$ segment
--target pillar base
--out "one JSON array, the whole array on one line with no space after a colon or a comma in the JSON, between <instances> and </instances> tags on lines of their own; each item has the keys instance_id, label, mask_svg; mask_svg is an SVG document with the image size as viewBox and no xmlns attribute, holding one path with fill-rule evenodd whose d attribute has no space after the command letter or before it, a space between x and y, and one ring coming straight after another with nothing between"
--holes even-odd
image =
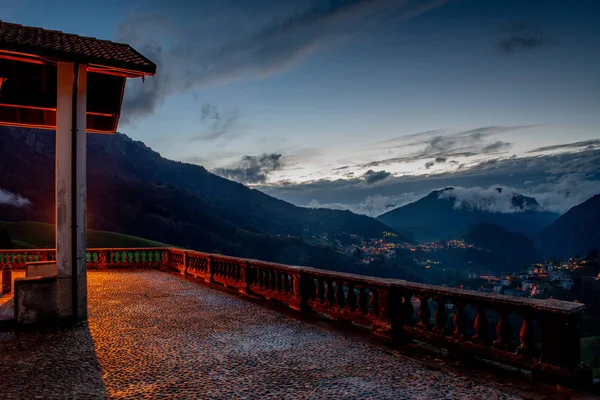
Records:
<instances>
[{"instance_id":1,"label":"pillar base","mask_svg":"<svg viewBox=\"0 0 600 400\"><path fill-rule=\"evenodd\" d=\"M73 283L72 278L44 277L38 276L34 277L15 279L15 303L14 301L16 325L21 328L40 328L69 325L82 322L87 320L87 291L86 276L78 276L78 309L76 313L72 312L73 304L72 293Z\"/></svg>"}]
</instances>

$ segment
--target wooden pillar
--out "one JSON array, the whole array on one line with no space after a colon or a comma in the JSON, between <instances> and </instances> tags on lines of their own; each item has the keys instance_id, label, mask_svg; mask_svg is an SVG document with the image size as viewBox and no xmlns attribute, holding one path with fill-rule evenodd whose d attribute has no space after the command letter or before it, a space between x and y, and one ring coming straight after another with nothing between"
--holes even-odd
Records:
<instances>
[{"instance_id":1,"label":"wooden pillar","mask_svg":"<svg viewBox=\"0 0 600 400\"><path fill-rule=\"evenodd\" d=\"M58 276L57 306L59 318L78 321L87 319L86 245L86 114L87 66L64 62L58 62L57 91L56 167L56 257ZM76 126L72 125L76 120Z\"/></svg>"}]
</instances>

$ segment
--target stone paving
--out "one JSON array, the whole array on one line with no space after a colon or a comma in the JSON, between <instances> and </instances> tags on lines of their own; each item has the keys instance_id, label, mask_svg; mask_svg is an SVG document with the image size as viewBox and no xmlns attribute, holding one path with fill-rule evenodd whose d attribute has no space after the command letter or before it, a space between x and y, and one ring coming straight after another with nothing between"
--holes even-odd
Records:
<instances>
[{"instance_id":1,"label":"stone paving","mask_svg":"<svg viewBox=\"0 0 600 400\"><path fill-rule=\"evenodd\" d=\"M521 398L495 383L475 380L456 374L430 368L422 363L402 356L390 347L361 340L287 316L275 310L255 304L234 295L198 284L174 275L158 271L97 272L89 271L89 325L55 332L37 333L0 333L0 398L105 398L290 399L504 399Z\"/></svg>"}]
</instances>

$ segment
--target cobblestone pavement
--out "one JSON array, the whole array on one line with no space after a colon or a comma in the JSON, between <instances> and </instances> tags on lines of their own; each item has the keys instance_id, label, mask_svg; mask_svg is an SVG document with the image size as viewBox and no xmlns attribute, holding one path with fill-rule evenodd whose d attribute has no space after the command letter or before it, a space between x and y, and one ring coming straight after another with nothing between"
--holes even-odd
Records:
<instances>
[{"instance_id":1,"label":"cobblestone pavement","mask_svg":"<svg viewBox=\"0 0 600 400\"><path fill-rule=\"evenodd\" d=\"M480 383L466 377L429 368L418 362L398 355L392 348L355 339L341 333L298 320L224 292L159 271L101 272L89 271L89 326L48 333L0 333L0 398L33 398L37 395L46 398L145 398L260 399L492 399L519 398L490 383Z\"/></svg>"}]
</instances>

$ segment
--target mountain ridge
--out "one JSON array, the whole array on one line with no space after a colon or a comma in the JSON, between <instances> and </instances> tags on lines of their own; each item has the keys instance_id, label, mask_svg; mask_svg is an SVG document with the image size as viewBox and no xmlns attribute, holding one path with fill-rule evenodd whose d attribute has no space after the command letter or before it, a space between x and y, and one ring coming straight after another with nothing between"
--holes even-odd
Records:
<instances>
[{"instance_id":1,"label":"mountain ridge","mask_svg":"<svg viewBox=\"0 0 600 400\"><path fill-rule=\"evenodd\" d=\"M468 203L468 198L474 195L476 189L462 189L469 192L461 198L456 194L457 188L448 187L440 190L435 190L415 202L402 206L378 216L378 220L388 225L397 231L406 232L419 241L437 241L446 239L457 233L465 230L478 223L487 222L504 228L510 231L519 232L531 237L558 218L559 214L554 213L543 210L537 201L533 198L510 192L504 194L502 188L498 188L475 199L480 202L475 205Z\"/></svg>"},{"instance_id":2,"label":"mountain ridge","mask_svg":"<svg viewBox=\"0 0 600 400\"><path fill-rule=\"evenodd\" d=\"M569 210L559 218L551 225L547 227L534 237L534 241L540 250L543 256L548 257L552 256L565 258L572 257L577 255L584 256L591 250L595 248L600 250L600 194L596 194L587 200L574 207Z\"/></svg>"}]
</instances>

